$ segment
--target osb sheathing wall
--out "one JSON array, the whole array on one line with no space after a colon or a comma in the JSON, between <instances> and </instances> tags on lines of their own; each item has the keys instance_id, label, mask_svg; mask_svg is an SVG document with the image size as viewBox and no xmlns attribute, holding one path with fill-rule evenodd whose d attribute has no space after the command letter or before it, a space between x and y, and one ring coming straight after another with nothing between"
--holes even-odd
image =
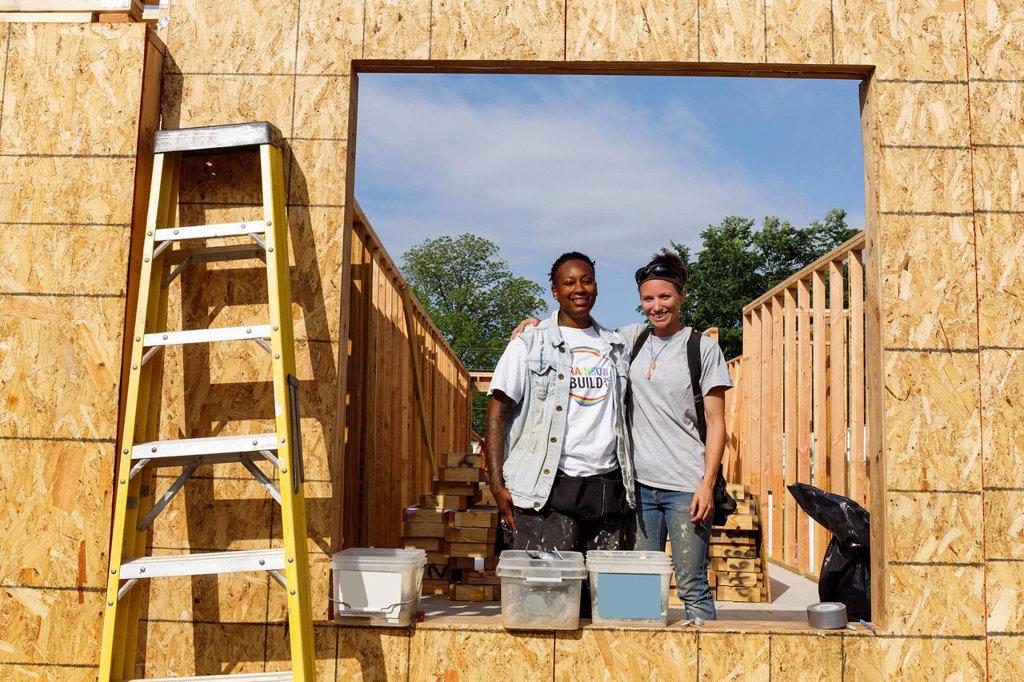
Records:
<instances>
[{"instance_id":1,"label":"osb sheathing wall","mask_svg":"<svg viewBox=\"0 0 1024 682\"><path fill-rule=\"evenodd\" d=\"M145 192L136 197L136 177L148 188L146 150L159 117L160 46L148 42L143 25L72 24L0 24L0 63L2 102L0 121L0 504L3 530L0 554L0 679L94 680L106 570L115 440L117 435L119 379L132 220L145 206ZM136 160L141 138L144 153Z\"/></svg>"},{"instance_id":2,"label":"osb sheathing wall","mask_svg":"<svg viewBox=\"0 0 1024 682\"><path fill-rule=\"evenodd\" d=\"M875 410L873 451L886 465L873 473L875 485L879 595L884 596L885 623L879 638L812 639L783 634L734 637L678 633L649 635L667 653L635 668L613 669L617 645L594 635L561 638L419 629L407 634L342 629L335 643L325 634L322 664L342 677L439 677L458 659L461 679L532 679L627 676L631 679L664 676L712 679L735 667L740 679L763 679L768 668L809 679L978 678L1009 679L1024 652L1024 498L1018 389L1024 376L1024 303L1015 292L1023 283L1024 190L1020 178L1024 163L1024 10L1016 0L799 0L661 0L569 0L565 2L477 0L240 1L177 0L172 6L164 113L168 127L264 118L277 123L291 143L291 212L299 210L319 277L304 288L327 313L305 336L333 346L339 338L342 286L335 255L351 193L354 142L348 120L354 78L352 60L486 60L571 68L587 61L679 61L711 71L721 63L757 64L764 74L775 64L853 66L870 75L862 88L868 197L869 296L880 303L869 315L875 355L869 357ZM254 666L275 658L261 637L264 607L237 603L222 587L223 613L243 623L230 627ZM160 622L161 631L208 649L215 626ZM334 353L325 350L320 371L335 372ZM373 668L369 650L394 652ZM220 485L261 493L249 483L217 481ZM211 203L210 214L227 215L235 209ZM532 651L529 666L512 654Z\"/></svg>"}]
</instances>

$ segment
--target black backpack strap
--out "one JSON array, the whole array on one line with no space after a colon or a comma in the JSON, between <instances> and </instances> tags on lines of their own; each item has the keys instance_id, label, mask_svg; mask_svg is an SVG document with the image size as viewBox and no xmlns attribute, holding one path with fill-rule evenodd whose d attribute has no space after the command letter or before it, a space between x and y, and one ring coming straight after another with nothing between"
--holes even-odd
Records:
<instances>
[{"instance_id":1,"label":"black backpack strap","mask_svg":"<svg viewBox=\"0 0 1024 682\"><path fill-rule=\"evenodd\" d=\"M696 411L697 422L699 435L702 443L706 443L707 426L701 382L702 369L700 345L702 335L692 328L687 343L687 358L693 395Z\"/></svg>"},{"instance_id":2,"label":"black backpack strap","mask_svg":"<svg viewBox=\"0 0 1024 682\"><path fill-rule=\"evenodd\" d=\"M646 325L640 333L637 338L632 349L631 356L631 363L638 356L640 351L652 333L653 329L650 325Z\"/></svg>"}]
</instances>

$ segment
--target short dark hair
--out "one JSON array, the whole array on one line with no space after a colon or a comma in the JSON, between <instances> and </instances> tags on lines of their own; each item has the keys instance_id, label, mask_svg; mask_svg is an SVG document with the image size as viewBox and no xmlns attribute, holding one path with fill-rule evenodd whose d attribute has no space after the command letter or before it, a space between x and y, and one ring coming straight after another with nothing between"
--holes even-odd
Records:
<instances>
[{"instance_id":1,"label":"short dark hair","mask_svg":"<svg viewBox=\"0 0 1024 682\"><path fill-rule=\"evenodd\" d=\"M549 274L549 279L553 285L555 282L558 269L565 263L570 261L577 260L587 263L593 269L595 269L595 261L588 256L578 251L565 252L557 258L551 267Z\"/></svg>"}]
</instances>

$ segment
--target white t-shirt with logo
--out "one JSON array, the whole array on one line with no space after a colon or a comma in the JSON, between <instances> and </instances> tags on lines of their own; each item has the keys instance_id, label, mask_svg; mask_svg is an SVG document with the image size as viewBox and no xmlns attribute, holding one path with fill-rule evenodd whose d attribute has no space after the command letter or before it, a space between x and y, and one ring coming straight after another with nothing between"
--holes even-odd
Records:
<instances>
[{"instance_id":1,"label":"white t-shirt with logo","mask_svg":"<svg viewBox=\"0 0 1024 682\"><path fill-rule=\"evenodd\" d=\"M570 393L562 451L558 468L569 476L590 476L608 472L619 467L615 455L615 407L611 387L613 369L609 356L610 349L593 327L582 329L560 326L560 333L571 356ZM524 396L529 377L527 346L520 337L510 343L496 365L489 392L500 391L518 403Z\"/></svg>"}]
</instances>

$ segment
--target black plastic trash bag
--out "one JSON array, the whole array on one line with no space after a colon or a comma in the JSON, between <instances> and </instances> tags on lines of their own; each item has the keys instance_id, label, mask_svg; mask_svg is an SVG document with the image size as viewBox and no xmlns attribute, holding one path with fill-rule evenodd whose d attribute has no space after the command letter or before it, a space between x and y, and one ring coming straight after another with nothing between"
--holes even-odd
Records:
<instances>
[{"instance_id":1,"label":"black plastic trash bag","mask_svg":"<svg viewBox=\"0 0 1024 682\"><path fill-rule=\"evenodd\" d=\"M803 483L793 483L788 489L804 512L832 534L822 562L819 579L819 597L822 602L839 602L846 605L848 618L853 621L860 619L870 622L870 573L869 512L853 500Z\"/></svg>"}]
</instances>

